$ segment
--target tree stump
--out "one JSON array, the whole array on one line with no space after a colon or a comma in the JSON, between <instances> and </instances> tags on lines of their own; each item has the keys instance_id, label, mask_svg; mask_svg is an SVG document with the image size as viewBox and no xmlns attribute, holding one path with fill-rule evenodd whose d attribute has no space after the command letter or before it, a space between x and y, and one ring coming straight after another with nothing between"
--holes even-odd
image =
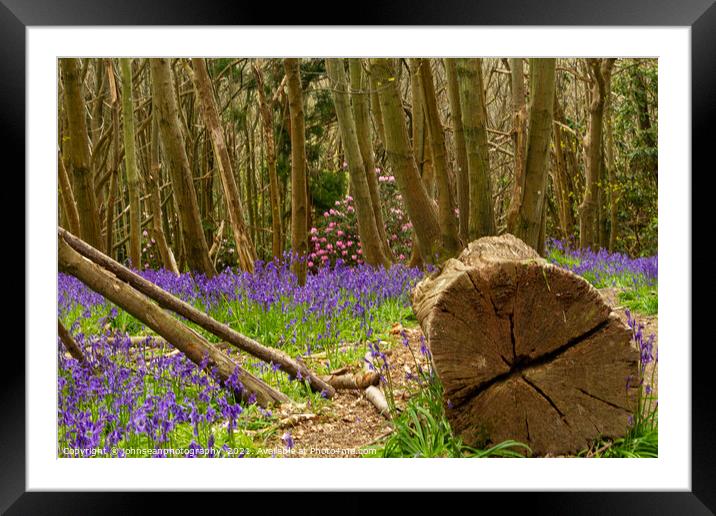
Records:
<instances>
[{"instance_id":1,"label":"tree stump","mask_svg":"<svg viewBox=\"0 0 716 516\"><path fill-rule=\"evenodd\" d=\"M639 352L632 343L630 330L614 315L597 290L581 277L549 263L518 238L507 234L497 237L485 237L470 243L457 259L449 259L440 270L418 284L412 294L413 308L427 338L435 370L443 385L446 414L455 434L470 446L483 446L513 439L529 445L535 455L558 455L574 453L585 448L596 438L624 436L630 417L637 409Z\"/></svg>"}]
</instances>

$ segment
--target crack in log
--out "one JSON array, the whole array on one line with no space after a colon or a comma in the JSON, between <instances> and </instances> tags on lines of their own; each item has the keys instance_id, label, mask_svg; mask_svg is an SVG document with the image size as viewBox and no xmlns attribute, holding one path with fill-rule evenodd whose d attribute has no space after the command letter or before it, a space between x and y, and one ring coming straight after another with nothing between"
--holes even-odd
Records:
<instances>
[{"instance_id":1,"label":"crack in log","mask_svg":"<svg viewBox=\"0 0 716 516\"><path fill-rule=\"evenodd\" d=\"M543 391L535 384L528 379L523 375L521 375L524 382L534 389L538 394L546 400L559 415L565 424L569 427L570 425L567 419L565 414L561 411L553 400Z\"/></svg>"},{"instance_id":2,"label":"crack in log","mask_svg":"<svg viewBox=\"0 0 716 516\"><path fill-rule=\"evenodd\" d=\"M497 383L505 381L526 371L546 364L557 358L565 352L581 343L605 328L609 323L611 319L607 318L588 331L570 340L561 346L532 360L524 359L515 362L510 370L504 373L495 376L470 388L465 388L465 393L460 400L453 400L454 408L458 408L468 402L470 398L476 397Z\"/></svg>"},{"instance_id":3,"label":"crack in log","mask_svg":"<svg viewBox=\"0 0 716 516\"><path fill-rule=\"evenodd\" d=\"M631 414L631 411L625 408L603 399L593 395L585 390L581 388L577 387L577 390L581 392L587 396L603 403L614 408Z\"/></svg>"},{"instance_id":4,"label":"crack in log","mask_svg":"<svg viewBox=\"0 0 716 516\"><path fill-rule=\"evenodd\" d=\"M513 363L517 362L516 346L516 342L514 330L514 313L509 314L510 333L513 356Z\"/></svg>"}]
</instances>

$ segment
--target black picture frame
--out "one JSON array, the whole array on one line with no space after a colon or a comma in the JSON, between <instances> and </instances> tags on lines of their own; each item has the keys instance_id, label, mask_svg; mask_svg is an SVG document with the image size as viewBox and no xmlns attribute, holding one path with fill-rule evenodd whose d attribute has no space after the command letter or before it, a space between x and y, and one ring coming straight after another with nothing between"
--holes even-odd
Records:
<instances>
[{"instance_id":1,"label":"black picture frame","mask_svg":"<svg viewBox=\"0 0 716 516\"><path fill-rule=\"evenodd\" d=\"M666 0L552 0L536 2L505 0L499 2L446 0L419 3L402 0L382 3L365 3L341 19L357 25L439 25L674 26L691 26L692 120L692 162L713 167L709 154L716 138L713 121L716 109L716 7L713 0L670 1ZM16 170L24 170L25 128L25 30L27 26L100 25L281 25L287 24L334 25L337 19L328 20L325 14L338 12L335 4L319 1L288 6L279 3L175 0L0 0L0 146L4 155L17 157ZM510 504L528 505L531 511L561 514L712 514L716 508L716 449L713 445L716 427L712 413L712 362L707 358L711 342L698 342L694 336L692 344L692 490L688 492L669 492L509 493ZM0 510L9 514L92 514L99 511L129 513L142 512L134 493L51 493L25 492L25 359L23 354L12 353L12 367L2 368L0 397ZM15 190L1 192L4 207L12 196L23 203L25 188L22 180ZM23 259L14 256L15 268L24 263L24 225L18 225L16 243ZM174 503L186 507L186 497L162 496L163 509L169 511ZM21 293L20 274L5 281L5 287ZM693 303L692 320L705 316L705 306ZM693 271L706 266L706 261L692 260ZM693 216L693 235L702 234L697 229L700 218ZM346 497L342 505L349 507L355 504ZM688 171L683 171L684 179L695 176ZM33 271L25 270L25 277Z\"/></svg>"}]
</instances>

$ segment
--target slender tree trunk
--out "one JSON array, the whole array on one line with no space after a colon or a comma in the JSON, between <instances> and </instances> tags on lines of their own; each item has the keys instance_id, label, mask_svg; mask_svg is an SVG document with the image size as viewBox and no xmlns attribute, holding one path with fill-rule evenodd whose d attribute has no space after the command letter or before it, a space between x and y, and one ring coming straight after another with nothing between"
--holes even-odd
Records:
<instances>
[{"instance_id":1,"label":"slender tree trunk","mask_svg":"<svg viewBox=\"0 0 716 516\"><path fill-rule=\"evenodd\" d=\"M431 154L438 190L438 215L443 247L447 254L456 255L460 247L458 236L458 223L454 211L454 203L450 181L444 132L439 114L432 73L429 59L417 59L418 63L426 119L430 140Z\"/></svg>"},{"instance_id":2,"label":"slender tree trunk","mask_svg":"<svg viewBox=\"0 0 716 516\"><path fill-rule=\"evenodd\" d=\"M325 59L326 69L331 82L334 103L342 142L348 165L351 181L351 191L355 202L359 233L366 263L376 266L381 265L385 267L389 267L389 262L384 253L373 210L371 197L354 120L352 116L348 94L348 88L343 59Z\"/></svg>"},{"instance_id":3,"label":"slender tree trunk","mask_svg":"<svg viewBox=\"0 0 716 516\"><path fill-rule=\"evenodd\" d=\"M525 183L522 201L514 228L511 228L511 232L542 254L539 241L542 225L549 164L549 148L552 132L555 86L555 72L556 60L552 58L532 58L530 62L530 83L529 132L527 142L527 153L525 167Z\"/></svg>"},{"instance_id":4,"label":"slender tree trunk","mask_svg":"<svg viewBox=\"0 0 716 516\"><path fill-rule=\"evenodd\" d=\"M200 102L205 125L210 136L215 158L218 163L227 208L234 238L236 244L239 266L243 271L253 272L256 259L256 253L253 243L245 225L239 191L236 184L229 154L227 148L211 83L206 64L203 58L193 58L194 80L198 98Z\"/></svg>"},{"instance_id":5,"label":"slender tree trunk","mask_svg":"<svg viewBox=\"0 0 716 516\"><path fill-rule=\"evenodd\" d=\"M109 256L116 256L113 239L114 227L115 206L117 191L117 181L121 152L120 148L121 144L119 120L120 120L120 100L111 59L106 59L105 63L108 80L110 86L112 105L112 156L110 172L109 185L105 217L105 231L106 251Z\"/></svg>"},{"instance_id":6,"label":"slender tree trunk","mask_svg":"<svg viewBox=\"0 0 716 516\"><path fill-rule=\"evenodd\" d=\"M561 221L563 237L568 238L575 234L576 225L573 207L573 200L575 196L574 184L570 176L576 172L576 159L572 136L563 129L567 121L562 109L556 90L555 91L553 119L554 145L557 168L555 172L561 188L561 197L559 201L559 210Z\"/></svg>"},{"instance_id":7,"label":"slender tree trunk","mask_svg":"<svg viewBox=\"0 0 716 516\"><path fill-rule=\"evenodd\" d=\"M457 201L459 213L459 235L464 244L469 241L469 180L466 144L462 118L462 109L460 103L459 89L455 62L455 58L445 58L444 62L447 79L447 87L452 129L455 142L455 152L457 168L455 172L457 191Z\"/></svg>"},{"instance_id":8,"label":"slender tree trunk","mask_svg":"<svg viewBox=\"0 0 716 516\"><path fill-rule=\"evenodd\" d=\"M367 60L368 67L369 83L371 95L371 107L374 122L379 141L385 149L385 130L382 112L378 93L377 82L370 63L370 60Z\"/></svg>"},{"instance_id":9,"label":"slender tree trunk","mask_svg":"<svg viewBox=\"0 0 716 516\"><path fill-rule=\"evenodd\" d=\"M70 231L76 234L80 234L80 225L79 216L74 198L70 181L62 156L58 153L57 157L58 161L58 173L63 210L67 219Z\"/></svg>"},{"instance_id":10,"label":"slender tree trunk","mask_svg":"<svg viewBox=\"0 0 716 516\"><path fill-rule=\"evenodd\" d=\"M265 98L263 78L262 74L258 67L254 65L253 69L257 82L257 88L259 99L259 107L264 135L264 142L269 178L269 189L271 209L272 225L272 252L274 257L281 257L283 252L282 221L280 205L280 198L278 178L276 166L276 156L271 109L267 103Z\"/></svg>"},{"instance_id":11,"label":"slender tree trunk","mask_svg":"<svg viewBox=\"0 0 716 516\"><path fill-rule=\"evenodd\" d=\"M125 169L129 194L129 225L130 239L129 254L131 265L137 269L141 269L141 240L140 236L141 216L139 181L135 140L134 110L133 105L131 60L127 58L119 58L122 83L122 104Z\"/></svg>"},{"instance_id":12,"label":"slender tree trunk","mask_svg":"<svg viewBox=\"0 0 716 516\"><path fill-rule=\"evenodd\" d=\"M592 99L589 107L590 113L586 167L585 168L585 191L579 208L580 216L580 248L595 248L598 244L598 232L597 227L598 217L598 183L600 175L601 161L601 147L603 127L603 117L606 85L610 80L614 59L589 59L588 62L593 81L592 86Z\"/></svg>"},{"instance_id":13,"label":"slender tree trunk","mask_svg":"<svg viewBox=\"0 0 716 516\"><path fill-rule=\"evenodd\" d=\"M217 274L208 256L208 248L201 222L192 175L185 149L184 138L181 131L177 102L173 89L169 60L165 58L151 59L153 96L152 100L157 110L160 134L165 157L169 165L174 194L179 207L177 208L181 221L182 239L189 267L193 270L212 276Z\"/></svg>"},{"instance_id":14,"label":"slender tree trunk","mask_svg":"<svg viewBox=\"0 0 716 516\"><path fill-rule=\"evenodd\" d=\"M481 59L471 58L456 59L456 72L458 81L462 112L462 118L467 148L467 155L469 179L469 239L474 240L481 237L495 234L496 230L495 226L490 173L490 166L486 122L486 112Z\"/></svg>"},{"instance_id":15,"label":"slender tree trunk","mask_svg":"<svg viewBox=\"0 0 716 516\"><path fill-rule=\"evenodd\" d=\"M67 113L69 145L69 158L73 179L73 191L79 215L80 233L81 238L97 248L102 248L98 206L95 194L93 172L90 167L91 160L90 153L90 144L85 115L85 105L82 92L82 77L78 59L74 58L62 58L60 64L65 90L65 108Z\"/></svg>"},{"instance_id":16,"label":"slender tree trunk","mask_svg":"<svg viewBox=\"0 0 716 516\"><path fill-rule=\"evenodd\" d=\"M358 141L364 166L366 179L370 194L372 210L384 255L389 260L393 260L392 253L386 235L381 202L373 152L370 123L369 96L368 92L369 86L367 77L363 70L361 58L348 59L349 65L353 113Z\"/></svg>"},{"instance_id":17,"label":"slender tree trunk","mask_svg":"<svg viewBox=\"0 0 716 516\"><path fill-rule=\"evenodd\" d=\"M606 112L605 141L604 147L608 181L607 185L609 201L609 226L608 249L611 253L615 250L618 233L618 214L617 205L619 197L615 166L612 110L611 93L611 80L607 85L606 91L605 108Z\"/></svg>"},{"instance_id":18,"label":"slender tree trunk","mask_svg":"<svg viewBox=\"0 0 716 516\"><path fill-rule=\"evenodd\" d=\"M527 106L525 101L524 80L524 58L510 58L512 94L512 113L513 117L512 130L512 135L514 154L514 178L513 191L510 205L507 215L507 228L514 228L516 223L523 197L525 182L525 173L527 130Z\"/></svg>"},{"instance_id":19,"label":"slender tree trunk","mask_svg":"<svg viewBox=\"0 0 716 516\"><path fill-rule=\"evenodd\" d=\"M371 70L379 97L385 132L385 145L388 161L392 167L398 187L404 199L409 217L415 230L423 260L428 263L435 263L441 256L445 256L440 244L440 230L434 206L420 177L409 141L407 128L403 112L401 99L393 63L390 59L374 58L371 61Z\"/></svg>"},{"instance_id":20,"label":"slender tree trunk","mask_svg":"<svg viewBox=\"0 0 716 516\"><path fill-rule=\"evenodd\" d=\"M159 180L161 176L161 167L159 157L159 128L156 113L152 113L150 149L150 167L148 171L146 181L150 197L149 201L150 207L153 217L153 235L160 253L164 268L179 276L179 270L174 255L168 243L163 229L162 222L163 218L159 185Z\"/></svg>"},{"instance_id":21,"label":"slender tree trunk","mask_svg":"<svg viewBox=\"0 0 716 516\"><path fill-rule=\"evenodd\" d=\"M294 58L287 58L283 60L287 79L287 87L291 127L291 177L292 199L291 207L292 249L299 259L294 261L293 268L300 285L305 284L306 276L306 264L305 259L308 249L307 212L307 186L305 136L305 128L303 100L299 68L299 60Z\"/></svg>"}]
</instances>

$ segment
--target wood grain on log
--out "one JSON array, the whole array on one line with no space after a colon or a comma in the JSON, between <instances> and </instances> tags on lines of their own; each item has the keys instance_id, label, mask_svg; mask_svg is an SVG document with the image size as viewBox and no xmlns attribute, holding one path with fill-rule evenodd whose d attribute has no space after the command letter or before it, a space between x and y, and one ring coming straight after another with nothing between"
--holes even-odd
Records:
<instances>
[{"instance_id":1,"label":"wood grain on log","mask_svg":"<svg viewBox=\"0 0 716 516\"><path fill-rule=\"evenodd\" d=\"M595 438L620 436L626 434L629 417L636 409L638 352L631 342L629 329L613 314L596 289L581 277L548 263L522 241L511 235L487 237L472 242L457 259L448 260L440 270L417 285L413 292L413 308L428 340L435 370L443 385L446 413L454 431L470 446L496 444L508 438L527 443L536 455L572 453L584 448Z\"/></svg>"}]
</instances>

